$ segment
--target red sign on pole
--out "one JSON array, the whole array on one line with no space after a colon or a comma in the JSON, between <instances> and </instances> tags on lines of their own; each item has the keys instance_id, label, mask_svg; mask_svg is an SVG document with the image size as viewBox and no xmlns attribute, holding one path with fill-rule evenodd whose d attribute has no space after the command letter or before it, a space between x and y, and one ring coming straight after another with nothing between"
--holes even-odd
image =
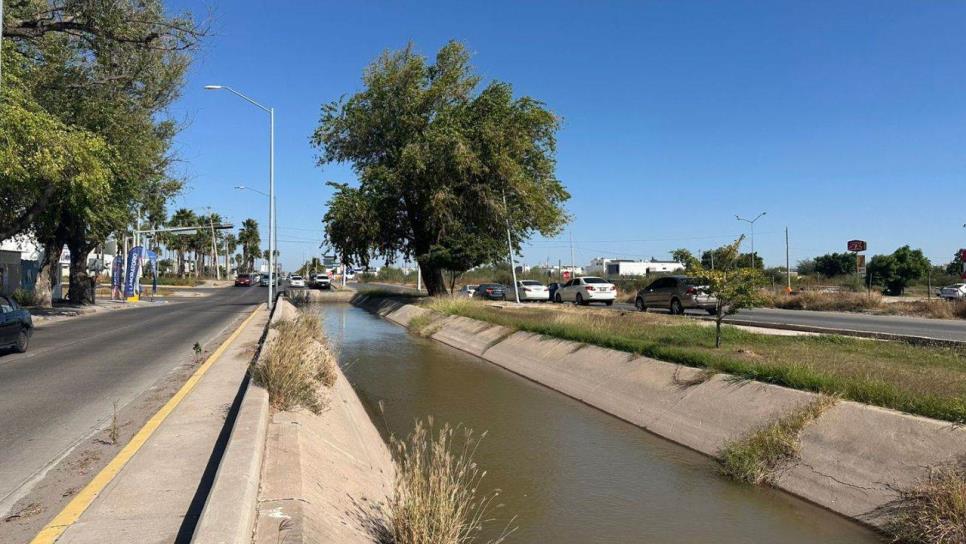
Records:
<instances>
[{"instance_id":1,"label":"red sign on pole","mask_svg":"<svg viewBox=\"0 0 966 544\"><path fill-rule=\"evenodd\" d=\"M961 279L966 280L966 249L960 249L960 257L962 269Z\"/></svg>"},{"instance_id":2,"label":"red sign on pole","mask_svg":"<svg viewBox=\"0 0 966 544\"><path fill-rule=\"evenodd\" d=\"M859 252L867 250L867 243L862 240L851 240L847 242L848 251L853 252Z\"/></svg>"}]
</instances>

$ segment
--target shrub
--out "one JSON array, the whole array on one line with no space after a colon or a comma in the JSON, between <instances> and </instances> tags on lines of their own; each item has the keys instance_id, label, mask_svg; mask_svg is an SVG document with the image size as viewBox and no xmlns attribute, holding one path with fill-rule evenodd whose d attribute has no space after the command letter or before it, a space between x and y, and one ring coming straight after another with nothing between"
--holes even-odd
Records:
<instances>
[{"instance_id":1,"label":"shrub","mask_svg":"<svg viewBox=\"0 0 966 544\"><path fill-rule=\"evenodd\" d=\"M35 291L30 290L26 290L22 288L18 288L11 295L14 301L21 306L35 306L38 302Z\"/></svg>"},{"instance_id":2,"label":"shrub","mask_svg":"<svg viewBox=\"0 0 966 544\"><path fill-rule=\"evenodd\" d=\"M928 476L911 488L900 491L899 499L893 507L892 518L886 528L896 542L931 544L949 544L966 542L966 463L960 461L959 465L931 469Z\"/></svg>"},{"instance_id":3,"label":"shrub","mask_svg":"<svg viewBox=\"0 0 966 544\"><path fill-rule=\"evenodd\" d=\"M479 442L470 429L445 425L435 434L432 419L426 424L418 420L414 430L406 440L391 438L391 446L397 466L393 495L389 504L389 532L392 544L464 544L475 542L481 531L488 512L499 492L481 494L480 485L486 473L472 460ZM510 532L506 530L491 544L502 542Z\"/></svg>"},{"instance_id":4,"label":"shrub","mask_svg":"<svg viewBox=\"0 0 966 544\"><path fill-rule=\"evenodd\" d=\"M292 321L282 321L274 326L278 334L268 348L268 352L251 370L253 380L268 390L271 405L278 410L290 410L300 406L319 414L324 406L321 387L332 387L337 377L336 361L326 345L318 317L303 315Z\"/></svg>"}]
</instances>

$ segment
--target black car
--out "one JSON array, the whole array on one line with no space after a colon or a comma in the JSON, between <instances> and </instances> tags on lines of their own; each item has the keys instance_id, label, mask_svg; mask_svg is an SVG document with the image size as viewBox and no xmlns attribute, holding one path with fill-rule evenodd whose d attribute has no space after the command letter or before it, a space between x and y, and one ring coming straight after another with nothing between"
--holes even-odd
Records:
<instances>
[{"instance_id":1,"label":"black car","mask_svg":"<svg viewBox=\"0 0 966 544\"><path fill-rule=\"evenodd\" d=\"M6 296L0 296L0 348L11 348L20 353L27 351L30 337L33 331L33 325L30 313Z\"/></svg>"},{"instance_id":2,"label":"black car","mask_svg":"<svg viewBox=\"0 0 966 544\"><path fill-rule=\"evenodd\" d=\"M500 284L490 283L488 284L480 284L477 288L472 297L487 300L505 300L506 296L505 287Z\"/></svg>"}]
</instances>

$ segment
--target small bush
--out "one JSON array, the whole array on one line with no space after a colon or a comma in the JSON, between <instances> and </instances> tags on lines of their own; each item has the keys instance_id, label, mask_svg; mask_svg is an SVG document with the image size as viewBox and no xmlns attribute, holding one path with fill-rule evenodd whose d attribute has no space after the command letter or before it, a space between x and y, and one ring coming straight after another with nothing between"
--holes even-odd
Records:
<instances>
[{"instance_id":1,"label":"small bush","mask_svg":"<svg viewBox=\"0 0 966 544\"><path fill-rule=\"evenodd\" d=\"M835 403L834 397L823 396L772 423L753 431L748 435L725 445L719 453L720 461L725 474L737 480L757 485L770 482L779 469L798 455L799 435L806 425L817 418Z\"/></svg>"},{"instance_id":2,"label":"small bush","mask_svg":"<svg viewBox=\"0 0 966 544\"><path fill-rule=\"evenodd\" d=\"M901 490L899 499L893 508L893 516L886 528L896 542L926 544L958 544L966 542L966 463L961 461L958 466L934 468L925 479L909 489Z\"/></svg>"},{"instance_id":3,"label":"small bush","mask_svg":"<svg viewBox=\"0 0 966 544\"><path fill-rule=\"evenodd\" d=\"M14 301L21 306L32 306L37 305L38 301L35 292L31 290L26 290L22 288L18 288L11 295Z\"/></svg>"},{"instance_id":4,"label":"small bush","mask_svg":"<svg viewBox=\"0 0 966 544\"><path fill-rule=\"evenodd\" d=\"M388 530L392 544L467 544L476 541L498 492L483 495L479 487L486 473L472 460L480 440L468 429L444 425L436 434L431 418L427 424L417 420L414 430L406 440L391 438L391 446L397 466L393 497L389 502ZM502 542L510 532L505 532L490 544Z\"/></svg>"},{"instance_id":5,"label":"small bush","mask_svg":"<svg viewBox=\"0 0 966 544\"><path fill-rule=\"evenodd\" d=\"M336 360L327 347L318 318L301 314L295 321L280 321L274 326L278 333L264 358L251 368L252 380L268 390L271 405L278 410L290 410L300 406L319 414L324 406L321 387L332 387L337 377Z\"/></svg>"}]
</instances>

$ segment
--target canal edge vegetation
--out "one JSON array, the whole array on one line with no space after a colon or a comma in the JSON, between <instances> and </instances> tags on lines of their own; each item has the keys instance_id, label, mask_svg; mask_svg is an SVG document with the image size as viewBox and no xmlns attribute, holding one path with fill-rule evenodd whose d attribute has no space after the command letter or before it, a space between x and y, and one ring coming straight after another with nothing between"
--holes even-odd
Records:
<instances>
[{"instance_id":1,"label":"canal edge vegetation","mask_svg":"<svg viewBox=\"0 0 966 544\"><path fill-rule=\"evenodd\" d=\"M898 542L922 542L932 544L959 542L956 531L961 527L966 503L966 469L949 467L948 458L965 449L960 426L844 402L840 408L835 397L821 395L806 405L739 435L745 437L746 457L777 468L758 480L807 499L846 516L873 526ZM477 326L441 316L460 314L438 312L396 301L361 297L354 302L404 326L422 316L423 323L427 314L440 321L447 334L433 338L454 346L475 353L481 349L471 339ZM515 363L527 342L543 342L550 338L522 336L494 357L488 354L491 345L478 356L571 396L574 391L550 383ZM908 433L910 441L859 439L861 429L850 439L855 424L890 435L901 430ZM828 415L809 442L807 459L798 459L799 442L806 436L804 429L834 407L836 415ZM670 384L680 390L702 385L714 376L703 377L694 384L684 385L675 370ZM581 397L575 397L623 419L634 422L632 418ZM885 471L873 481L867 481L869 462ZM710 456L721 455L726 440L718 450L689 446ZM829 502L828 493L837 486L847 493ZM463 301L439 300L429 304L445 306L462 305ZM781 396L787 399L803 394L787 390ZM861 485L862 493L850 495L845 491ZM529 364L546 365L551 361L535 358ZM841 465L834 459L848 459L849 454L856 456L852 461ZM729 377L740 392L742 378ZM685 445L689 444L659 431L658 434ZM638 421L637 425L650 430L650 424ZM563 383L571 383L577 375L569 375ZM748 447L746 443L754 441L765 444ZM823 475L817 483L810 474ZM495 307L493 312L506 312L506 308ZM927 470L929 476L913 480ZM746 403L749 397L738 394ZM742 443L740 438L729 443Z\"/></svg>"},{"instance_id":2,"label":"canal edge vegetation","mask_svg":"<svg viewBox=\"0 0 966 544\"><path fill-rule=\"evenodd\" d=\"M755 429L743 436L727 443L718 451L718 458L724 474L733 479L756 485L771 484L776 473L789 463L795 460L799 452L800 435L807 425L817 419L837 402L838 398L821 395L812 401L796 409L772 422Z\"/></svg>"},{"instance_id":3,"label":"canal edge vegetation","mask_svg":"<svg viewBox=\"0 0 966 544\"><path fill-rule=\"evenodd\" d=\"M275 410L284 411L302 407L318 415L326 405L325 389L333 387L338 375L335 359L328 347L318 317L299 313L294 319L281 319L271 325L270 333L275 332L267 340L267 351L251 367L250 371L253 382L268 390L270 404Z\"/></svg>"},{"instance_id":4,"label":"canal edge vegetation","mask_svg":"<svg viewBox=\"0 0 966 544\"><path fill-rule=\"evenodd\" d=\"M521 331L627 352L667 362L725 373L741 378L822 394L959 424L966 424L966 352L961 347L939 346L920 346L903 343L827 335L791 336L764 335L726 326L721 330L728 347L715 350L715 330L702 324L683 322L659 315L602 311L574 312L562 307L551 310L536 308L514 309L497 307L475 301L441 297L422 301L422 306L440 314L466 317Z\"/></svg>"}]
</instances>

